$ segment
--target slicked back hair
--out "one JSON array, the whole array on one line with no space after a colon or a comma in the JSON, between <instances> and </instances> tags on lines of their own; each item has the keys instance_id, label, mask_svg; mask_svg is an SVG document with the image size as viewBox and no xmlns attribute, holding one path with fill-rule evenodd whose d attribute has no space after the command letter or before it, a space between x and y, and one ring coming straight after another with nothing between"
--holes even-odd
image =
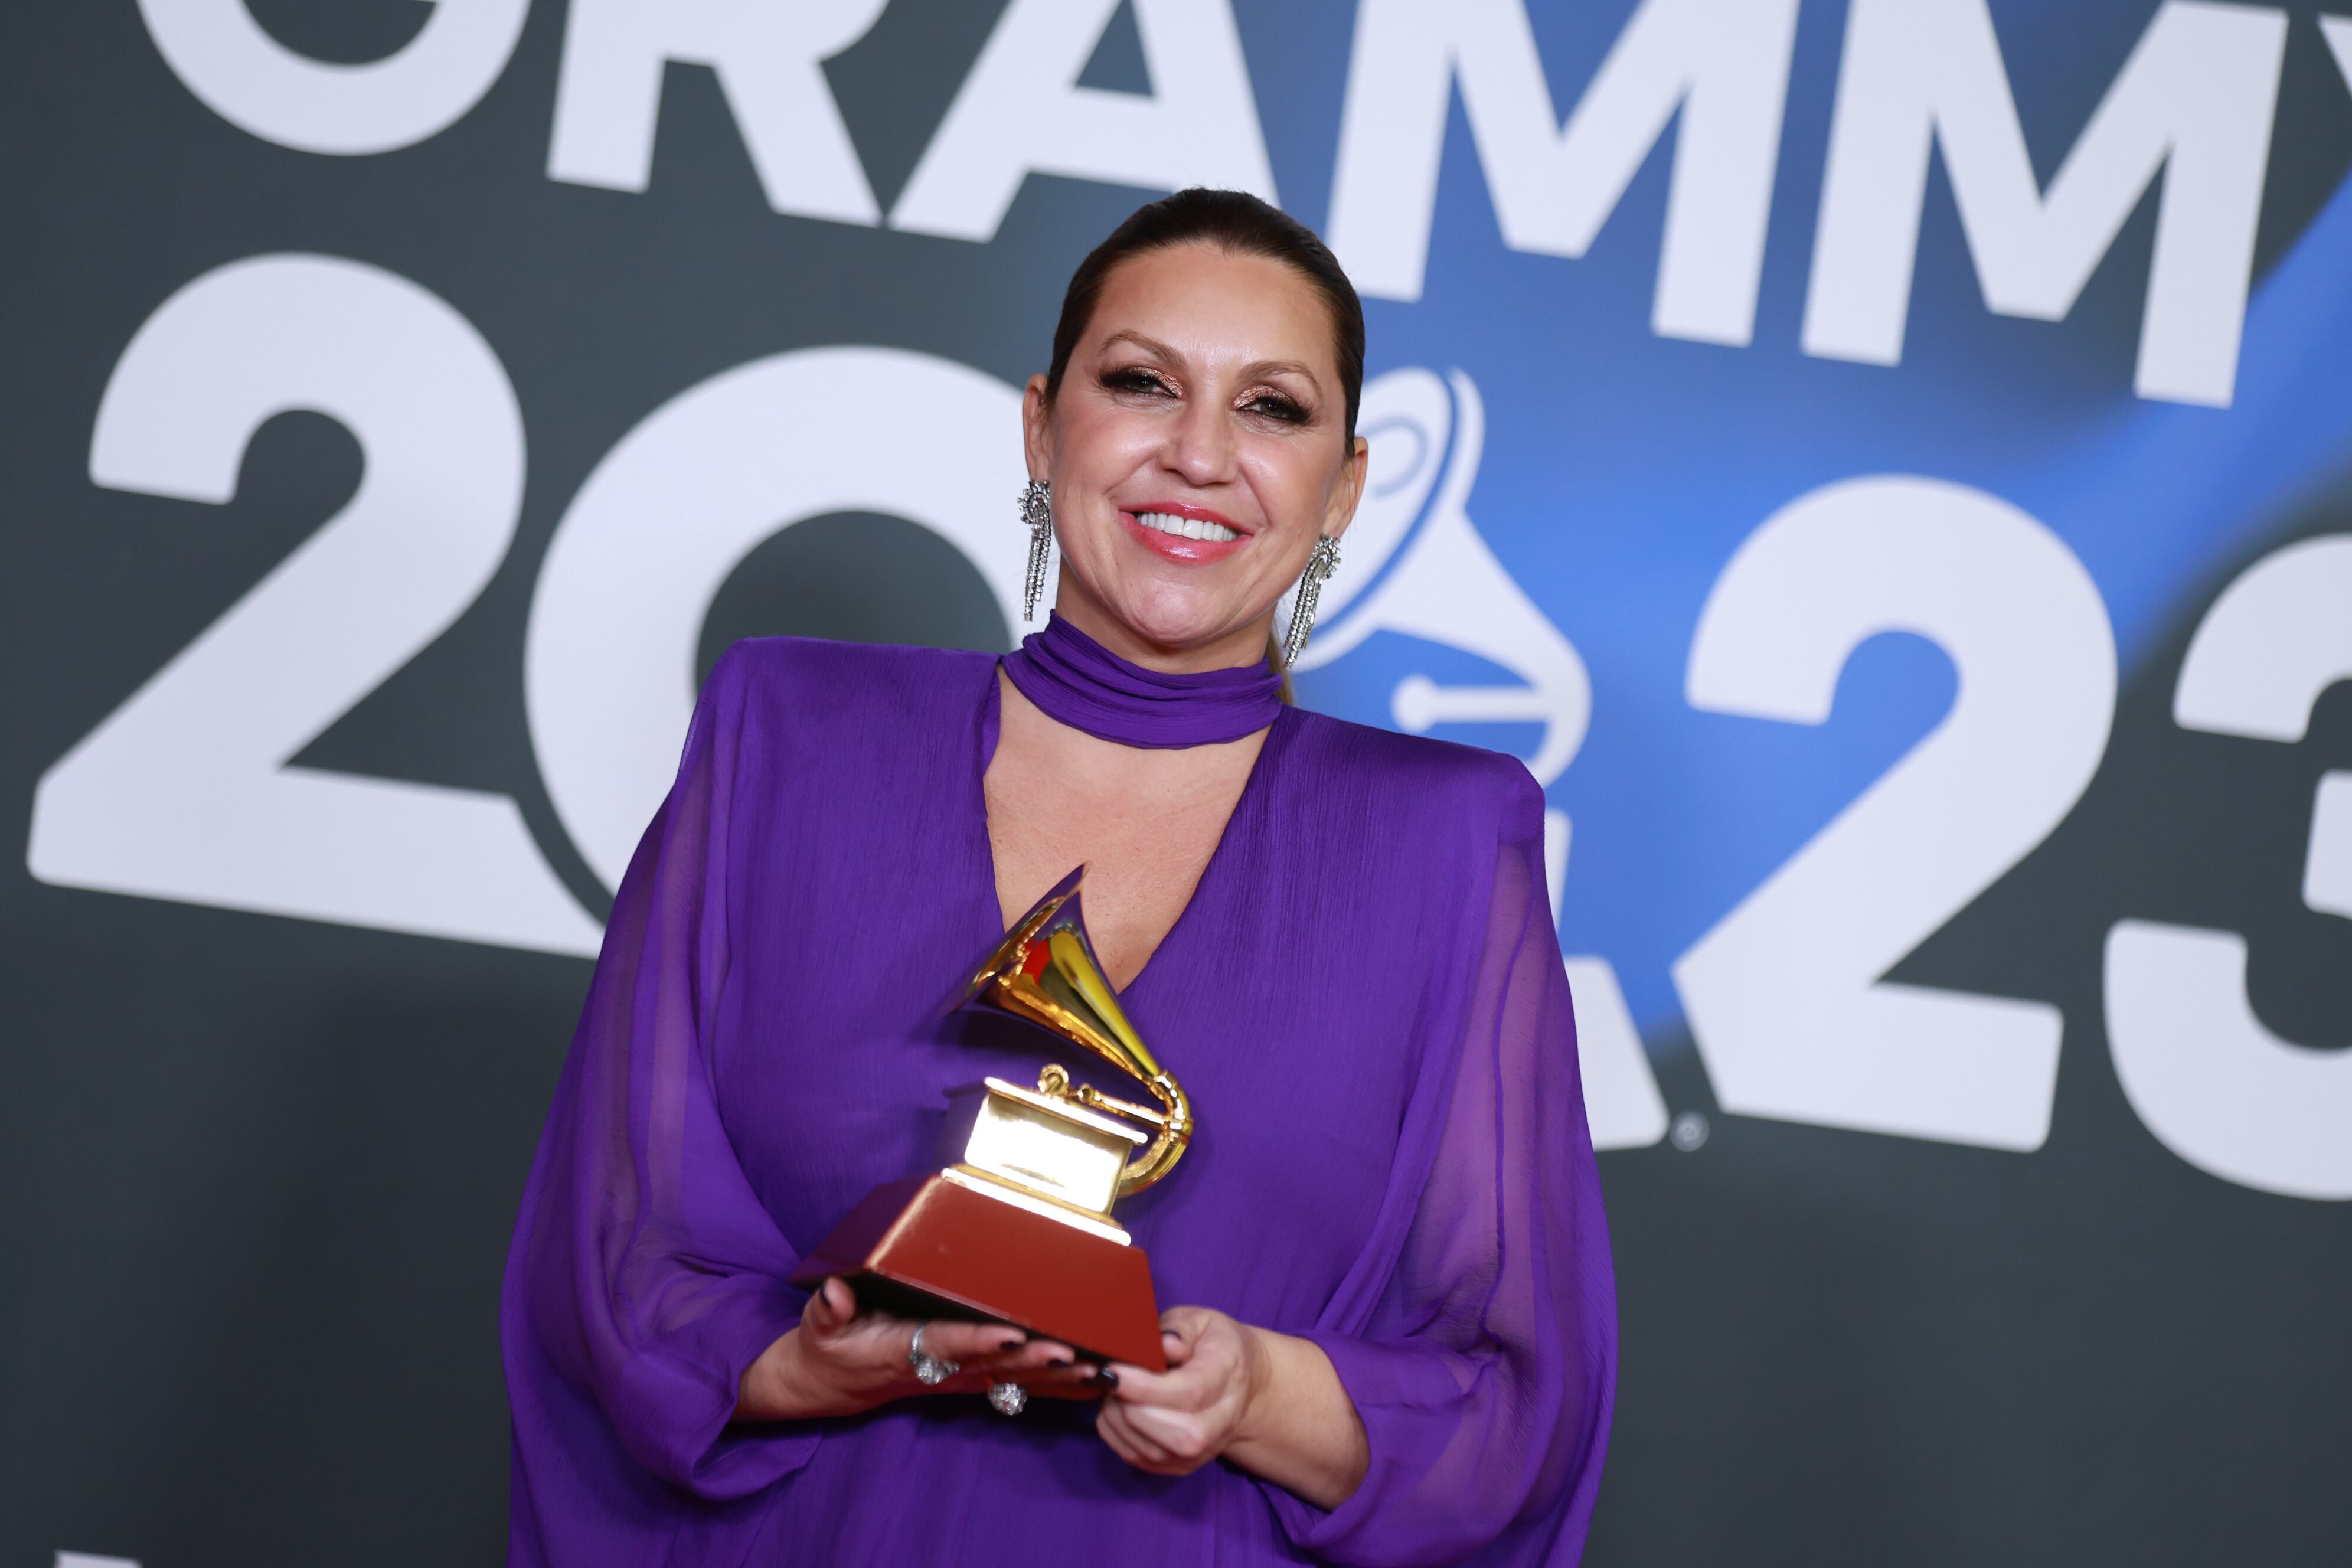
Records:
<instances>
[{"instance_id":1,"label":"slicked back hair","mask_svg":"<svg viewBox=\"0 0 2352 1568\"><path fill-rule=\"evenodd\" d=\"M1118 264L1131 258L1191 243L1205 244L1234 255L1265 257L1288 266L1319 295L1331 317L1336 360L1345 393L1346 437L1353 440L1360 402L1365 349L1364 316L1359 296L1331 250L1307 226L1252 194L1194 186L1139 207L1081 262L1069 281L1055 333L1045 391L1049 401L1057 395L1076 343L1089 325L1108 278Z\"/></svg>"}]
</instances>

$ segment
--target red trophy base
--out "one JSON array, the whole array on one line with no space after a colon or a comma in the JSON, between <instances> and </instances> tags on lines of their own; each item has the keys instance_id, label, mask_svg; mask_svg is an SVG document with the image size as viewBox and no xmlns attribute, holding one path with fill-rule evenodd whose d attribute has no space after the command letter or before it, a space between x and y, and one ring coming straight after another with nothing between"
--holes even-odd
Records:
<instances>
[{"instance_id":1,"label":"red trophy base","mask_svg":"<svg viewBox=\"0 0 2352 1568\"><path fill-rule=\"evenodd\" d=\"M917 1315L1002 1320L1092 1356L1164 1373L1158 1312L1146 1255L1140 1250L984 1194L934 1173L875 1188L807 1257L790 1279L810 1289L830 1276L850 1277L864 1302Z\"/></svg>"}]
</instances>

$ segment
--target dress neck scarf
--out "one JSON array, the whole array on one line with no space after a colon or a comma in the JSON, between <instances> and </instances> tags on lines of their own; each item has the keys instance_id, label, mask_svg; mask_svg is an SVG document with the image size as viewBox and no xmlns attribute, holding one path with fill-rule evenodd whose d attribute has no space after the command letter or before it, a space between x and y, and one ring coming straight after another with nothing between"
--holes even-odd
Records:
<instances>
[{"instance_id":1,"label":"dress neck scarf","mask_svg":"<svg viewBox=\"0 0 2352 1568\"><path fill-rule=\"evenodd\" d=\"M1146 668L1114 655L1055 613L1042 632L1034 633L1001 662L1007 676L1029 700L1050 718L1106 741L1138 748L1170 749L1233 742L1268 727L1281 712L1280 677L1265 662L1204 672L1171 673Z\"/></svg>"}]
</instances>

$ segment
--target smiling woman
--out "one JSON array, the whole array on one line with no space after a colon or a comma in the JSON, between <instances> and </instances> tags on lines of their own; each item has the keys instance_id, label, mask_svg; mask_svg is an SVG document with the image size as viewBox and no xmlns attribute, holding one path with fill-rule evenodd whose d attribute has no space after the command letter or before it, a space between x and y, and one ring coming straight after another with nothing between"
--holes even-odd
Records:
<instances>
[{"instance_id":1,"label":"smiling woman","mask_svg":"<svg viewBox=\"0 0 2352 1568\"><path fill-rule=\"evenodd\" d=\"M1032 379L1024 406L1031 475L1054 486L1055 522L1066 552L1057 611L1123 657L1157 656L1185 668L1214 668L1248 656L1231 618L1244 609L1272 614L1272 601L1304 571L1318 538L1339 539L1349 524L1363 486L1365 446L1354 430L1361 391L1365 333L1360 304L1329 252L1304 228L1263 203L1231 193L1187 192L1139 210L1079 267L1066 294L1048 372ZM1151 567L1152 558L1177 564L1243 563L1213 577ZM1139 641L1106 605L1122 595L1135 605ZM1109 547L1113 533L1146 546L1141 557Z\"/></svg>"},{"instance_id":2,"label":"smiling woman","mask_svg":"<svg viewBox=\"0 0 2352 1568\"><path fill-rule=\"evenodd\" d=\"M1049 625L1008 657L781 639L738 644L707 682L677 784L630 865L525 1199L507 1275L503 1330L515 1433L514 1562L1240 1563L1573 1563L1588 1527L1613 1400L1614 1289L1563 972L1544 886L1541 796L1509 758L1356 727L1285 706L1269 643L1280 597L1327 562L1362 491L1362 314L1343 274L1312 234L1252 196L1192 190L1143 208L1073 279L1049 368L1025 393L1025 456L1062 559ZM1157 1276L1165 1368L1100 1361L1006 1323L915 1319L839 1277L806 1295L787 1283L861 1192L920 1168L951 1090L983 1075L1034 1076L1036 1044L939 1005L1010 924L1075 865L1086 868L1087 923L1118 1005L1189 1089L1200 1118L1184 1173L1120 1209Z\"/></svg>"}]
</instances>

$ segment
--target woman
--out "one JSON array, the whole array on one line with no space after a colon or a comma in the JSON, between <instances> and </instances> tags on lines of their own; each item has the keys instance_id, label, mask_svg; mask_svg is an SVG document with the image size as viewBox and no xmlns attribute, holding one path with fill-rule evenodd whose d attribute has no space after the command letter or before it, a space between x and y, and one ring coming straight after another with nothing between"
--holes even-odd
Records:
<instances>
[{"instance_id":1,"label":"woman","mask_svg":"<svg viewBox=\"0 0 2352 1568\"><path fill-rule=\"evenodd\" d=\"M1080 266L1024 414L1033 516L1057 533L1063 554L1052 622L1008 658L777 638L738 645L701 694L677 783L629 868L522 1206L501 1314L515 1436L512 1557L515 1563L1573 1563L1588 1525L1614 1390L1614 1291L1567 992L1543 884L1539 793L1509 758L1345 724L1286 707L1267 650L1278 597L1327 567L1363 486L1361 307L1327 248L1255 197L1190 190L1139 210ZM987 1074L1034 1077L1042 1043L940 1006L1014 916L1081 862L1091 935L1129 1016L1190 1091L1201 1126L1181 1169L1118 1210L1158 1278L1169 1370L1094 1366L1001 1324L915 1323L861 1309L841 1279L807 1297L784 1279L868 1188L926 1165L949 1089ZM1002 1382L1052 1394L1006 1421L977 1395ZM935 1387L915 1375L923 1356L961 1364Z\"/></svg>"}]
</instances>

